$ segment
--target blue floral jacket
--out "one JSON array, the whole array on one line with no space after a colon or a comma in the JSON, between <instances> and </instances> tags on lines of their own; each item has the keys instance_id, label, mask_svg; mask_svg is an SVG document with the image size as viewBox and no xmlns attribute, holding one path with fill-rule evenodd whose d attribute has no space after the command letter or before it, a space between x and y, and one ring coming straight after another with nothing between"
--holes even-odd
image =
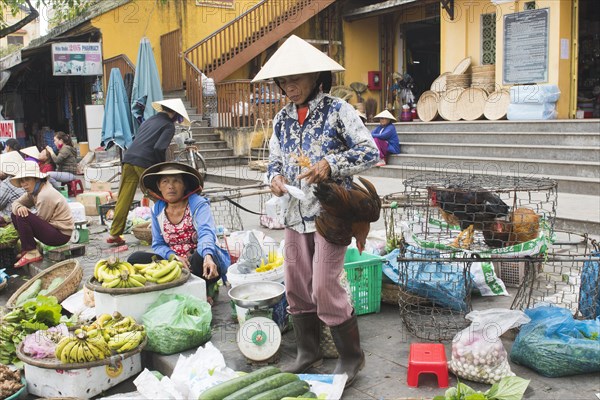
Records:
<instances>
[{"instance_id":1,"label":"blue floral jacket","mask_svg":"<svg viewBox=\"0 0 600 400\"><path fill-rule=\"evenodd\" d=\"M302 189L306 196L306 200L301 202L291 197L285 219L286 226L300 233L316 232L315 219L320 212L321 207L313 192L314 186L298 181L297 177L302 170L298 162L298 156L304 155L308 157L312 166L325 157L331 168L331 176L336 182L345 184L348 188L352 180L352 176L369 168L379 161L379 153L369 131L364 125L353 107L341 99L325 94L320 94L309 102L309 111L303 125L299 125L296 105L289 103L275 116L273 124L274 130L269 143L270 156L267 177L269 182L277 175L283 175L289 184Z\"/></svg>"}]
</instances>

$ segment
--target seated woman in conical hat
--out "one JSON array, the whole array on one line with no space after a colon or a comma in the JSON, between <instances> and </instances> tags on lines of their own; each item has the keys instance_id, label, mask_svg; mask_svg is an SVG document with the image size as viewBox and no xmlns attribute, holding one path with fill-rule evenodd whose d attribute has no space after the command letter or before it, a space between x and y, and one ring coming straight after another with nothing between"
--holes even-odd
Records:
<instances>
[{"instance_id":1,"label":"seated woman in conical hat","mask_svg":"<svg viewBox=\"0 0 600 400\"><path fill-rule=\"evenodd\" d=\"M35 239L47 245L54 246L60 246L69 242L74 228L74 222L71 210L65 197L55 189L47 180L47 175L40 171L36 161L24 161L19 171L11 180L14 186L23 188L26 193L13 202L11 218L15 228L18 232L21 243L21 252L19 260L15 263L14 267L19 268L31 263L43 260L43 256L37 249ZM34 206L36 210L35 214L30 211Z\"/></svg>"},{"instance_id":2,"label":"seated woman in conical hat","mask_svg":"<svg viewBox=\"0 0 600 400\"><path fill-rule=\"evenodd\" d=\"M201 195L203 180L199 172L188 165L172 162L164 162L146 169L140 179L140 187L143 193L155 201L152 211L152 252L134 252L127 260L132 264L148 264L155 255L159 259L168 259L173 256L195 275L205 280L207 285L207 300L212 303L214 285L221 277L225 282L227 269L230 264L229 253L218 245L213 218L208 200Z\"/></svg>"}]
</instances>

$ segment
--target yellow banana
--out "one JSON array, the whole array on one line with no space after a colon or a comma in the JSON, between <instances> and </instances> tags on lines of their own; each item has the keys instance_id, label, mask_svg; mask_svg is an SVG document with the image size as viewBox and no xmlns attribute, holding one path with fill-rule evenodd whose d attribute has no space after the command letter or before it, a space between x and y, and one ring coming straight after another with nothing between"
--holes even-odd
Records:
<instances>
[{"instance_id":1,"label":"yellow banana","mask_svg":"<svg viewBox=\"0 0 600 400\"><path fill-rule=\"evenodd\" d=\"M145 285L143 284L137 280L130 276L128 279L127 283L129 287L142 287Z\"/></svg>"},{"instance_id":2,"label":"yellow banana","mask_svg":"<svg viewBox=\"0 0 600 400\"><path fill-rule=\"evenodd\" d=\"M120 265L123 267L124 266L127 270L129 274L133 274L137 272L135 268L128 262L126 261L122 261Z\"/></svg>"},{"instance_id":3,"label":"yellow banana","mask_svg":"<svg viewBox=\"0 0 600 400\"><path fill-rule=\"evenodd\" d=\"M101 259L95 264L94 271L94 277L98 280L100 279L99 275L97 273L101 267L106 265L106 260L102 259Z\"/></svg>"},{"instance_id":4,"label":"yellow banana","mask_svg":"<svg viewBox=\"0 0 600 400\"><path fill-rule=\"evenodd\" d=\"M117 329L117 328L126 327L124 326L128 327L136 324L137 322L130 316L128 316L121 319L121 320L112 326L112 328Z\"/></svg>"},{"instance_id":5,"label":"yellow banana","mask_svg":"<svg viewBox=\"0 0 600 400\"><path fill-rule=\"evenodd\" d=\"M167 275L172 272L173 269L177 266L177 262L175 261L171 261L173 262L170 262L153 273L152 276L157 279L159 279L164 276Z\"/></svg>"},{"instance_id":6,"label":"yellow banana","mask_svg":"<svg viewBox=\"0 0 600 400\"><path fill-rule=\"evenodd\" d=\"M111 353L111 351L107 344L107 342L101 336L97 336L99 337L89 339L87 343L97 348L102 354L103 352L104 356L109 356Z\"/></svg>"},{"instance_id":7,"label":"yellow banana","mask_svg":"<svg viewBox=\"0 0 600 400\"><path fill-rule=\"evenodd\" d=\"M101 360L105 358L106 356L104 352L99 348L89 341L84 344L84 351L89 362L90 361Z\"/></svg>"},{"instance_id":8,"label":"yellow banana","mask_svg":"<svg viewBox=\"0 0 600 400\"><path fill-rule=\"evenodd\" d=\"M68 337L64 337L60 340L55 349L55 355L57 359L60 359L63 350L68 343L71 342L72 338L67 336Z\"/></svg>"},{"instance_id":9,"label":"yellow banana","mask_svg":"<svg viewBox=\"0 0 600 400\"><path fill-rule=\"evenodd\" d=\"M149 275L145 275L146 280L150 282L155 283L157 282L157 279L148 274Z\"/></svg>"},{"instance_id":10,"label":"yellow banana","mask_svg":"<svg viewBox=\"0 0 600 400\"><path fill-rule=\"evenodd\" d=\"M84 349L85 341L81 340L79 340L77 351L77 362L81 363L85 363L87 360Z\"/></svg>"},{"instance_id":11,"label":"yellow banana","mask_svg":"<svg viewBox=\"0 0 600 400\"><path fill-rule=\"evenodd\" d=\"M70 353L72 349L76 344L77 343L75 339L73 338L69 338L69 342L63 347L61 352L60 353L60 358L59 358L62 363L69 363L70 361L69 362Z\"/></svg>"},{"instance_id":12,"label":"yellow banana","mask_svg":"<svg viewBox=\"0 0 600 400\"><path fill-rule=\"evenodd\" d=\"M133 350L134 349L140 344L143 339L142 333L138 331L139 332L135 332L132 336L131 334L129 338L123 345L117 349L117 353L122 353Z\"/></svg>"},{"instance_id":13,"label":"yellow banana","mask_svg":"<svg viewBox=\"0 0 600 400\"><path fill-rule=\"evenodd\" d=\"M97 318L95 322L100 328L104 327L104 326L108 321L112 320L112 316L110 314L104 313L97 317Z\"/></svg>"},{"instance_id":14,"label":"yellow banana","mask_svg":"<svg viewBox=\"0 0 600 400\"><path fill-rule=\"evenodd\" d=\"M80 346L80 342L76 339L74 340L75 344L71 349L69 353L68 358L70 363L77 363L78 361L78 351Z\"/></svg>"},{"instance_id":15,"label":"yellow banana","mask_svg":"<svg viewBox=\"0 0 600 400\"><path fill-rule=\"evenodd\" d=\"M143 285L144 283L145 285L146 279L143 275L139 274L131 274L130 277L136 280L142 284Z\"/></svg>"},{"instance_id":16,"label":"yellow banana","mask_svg":"<svg viewBox=\"0 0 600 400\"><path fill-rule=\"evenodd\" d=\"M114 288L118 286L121 281L122 283L120 276L118 277L108 281L104 281L102 284L103 287L110 288Z\"/></svg>"},{"instance_id":17,"label":"yellow banana","mask_svg":"<svg viewBox=\"0 0 600 400\"><path fill-rule=\"evenodd\" d=\"M177 264L169 273L161 277L157 277L155 276L157 279L157 283L161 284L164 283L170 282L175 279L176 276L178 272L181 273L181 268Z\"/></svg>"}]
</instances>

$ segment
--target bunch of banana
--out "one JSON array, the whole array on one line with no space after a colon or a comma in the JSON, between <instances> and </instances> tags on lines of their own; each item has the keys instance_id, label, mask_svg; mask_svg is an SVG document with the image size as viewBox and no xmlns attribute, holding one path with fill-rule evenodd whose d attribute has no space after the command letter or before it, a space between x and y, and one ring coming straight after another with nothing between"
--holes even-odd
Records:
<instances>
[{"instance_id":1,"label":"bunch of banana","mask_svg":"<svg viewBox=\"0 0 600 400\"><path fill-rule=\"evenodd\" d=\"M97 262L94 269L94 276L104 287L111 288L117 288L140 287L144 286L146 279L136 271L130 263L111 258L110 260L102 259Z\"/></svg>"},{"instance_id":2,"label":"bunch of banana","mask_svg":"<svg viewBox=\"0 0 600 400\"><path fill-rule=\"evenodd\" d=\"M88 327L84 326L82 328L87 331L88 335L89 335L91 331L99 331L101 335L106 342L109 342L114 335L142 331L145 337L145 331L144 326L137 323L133 317L129 316L124 317L119 312L115 312L112 316L108 314L103 314L98 317L95 322Z\"/></svg>"},{"instance_id":3,"label":"bunch of banana","mask_svg":"<svg viewBox=\"0 0 600 400\"><path fill-rule=\"evenodd\" d=\"M184 265L173 257L167 260L154 261L148 264L134 264L133 268L143 275L148 281L160 284L170 282L179 278L182 272L182 266Z\"/></svg>"},{"instance_id":4,"label":"bunch of banana","mask_svg":"<svg viewBox=\"0 0 600 400\"><path fill-rule=\"evenodd\" d=\"M101 360L111 355L110 349L105 341L98 331L90 333L78 328L74 336L67 336L60 340L55 349L55 356L63 363L81 363Z\"/></svg>"}]
</instances>

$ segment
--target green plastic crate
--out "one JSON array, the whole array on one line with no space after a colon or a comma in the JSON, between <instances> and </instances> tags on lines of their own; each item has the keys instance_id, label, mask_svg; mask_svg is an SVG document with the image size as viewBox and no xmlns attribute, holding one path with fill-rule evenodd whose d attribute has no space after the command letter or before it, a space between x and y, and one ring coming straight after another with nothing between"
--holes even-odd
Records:
<instances>
[{"instance_id":1,"label":"green plastic crate","mask_svg":"<svg viewBox=\"0 0 600 400\"><path fill-rule=\"evenodd\" d=\"M354 248L349 248L345 255L344 266L350 286L356 315L372 313L376 313L380 311L381 299L382 270L383 258L372 254L366 253L359 254L358 249Z\"/></svg>"}]
</instances>

